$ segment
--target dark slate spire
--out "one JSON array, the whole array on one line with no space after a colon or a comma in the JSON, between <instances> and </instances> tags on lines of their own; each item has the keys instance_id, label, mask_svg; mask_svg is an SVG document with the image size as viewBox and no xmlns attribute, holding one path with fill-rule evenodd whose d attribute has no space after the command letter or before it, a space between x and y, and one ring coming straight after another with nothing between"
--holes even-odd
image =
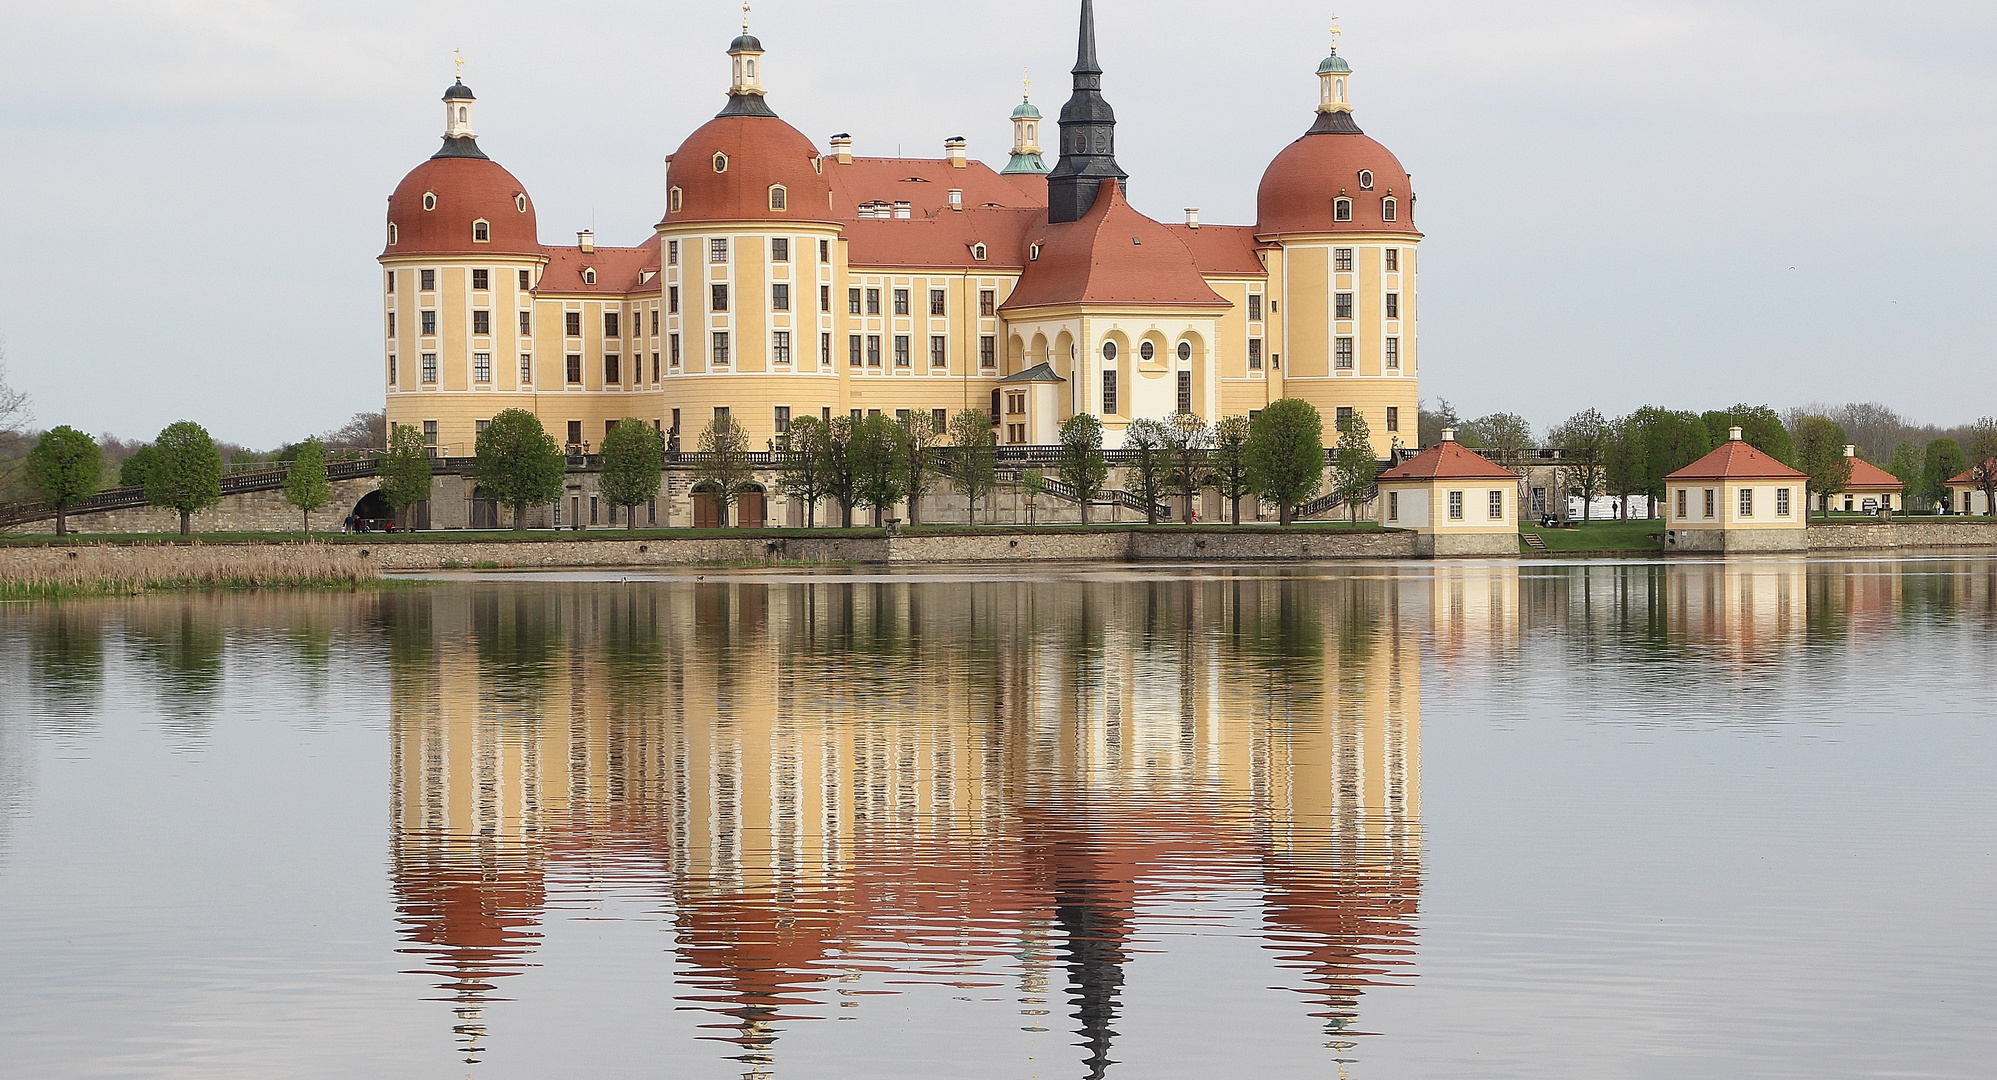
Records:
<instances>
[{"instance_id":1,"label":"dark slate spire","mask_svg":"<svg viewBox=\"0 0 1997 1080\"><path fill-rule=\"evenodd\" d=\"M1100 94L1102 70L1097 57L1093 0L1082 0L1077 62L1073 70L1073 93L1060 112L1061 145L1059 162L1048 176L1050 223L1077 221L1093 207L1102 179L1128 180L1114 158L1114 111Z\"/></svg>"}]
</instances>

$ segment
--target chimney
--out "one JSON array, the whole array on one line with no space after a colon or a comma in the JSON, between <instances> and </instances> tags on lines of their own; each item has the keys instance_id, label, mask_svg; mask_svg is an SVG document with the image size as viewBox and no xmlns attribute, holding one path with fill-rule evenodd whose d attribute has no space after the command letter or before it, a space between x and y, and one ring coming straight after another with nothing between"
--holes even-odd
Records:
<instances>
[{"instance_id":1,"label":"chimney","mask_svg":"<svg viewBox=\"0 0 1997 1080\"><path fill-rule=\"evenodd\" d=\"M594 237L593 230L585 230L578 233L579 247L582 253L589 254L594 252Z\"/></svg>"},{"instance_id":2,"label":"chimney","mask_svg":"<svg viewBox=\"0 0 1997 1080\"><path fill-rule=\"evenodd\" d=\"M1743 431L1741 427L1735 426L1730 428L1728 437L1730 441L1736 442L1743 441Z\"/></svg>"},{"instance_id":3,"label":"chimney","mask_svg":"<svg viewBox=\"0 0 1997 1080\"><path fill-rule=\"evenodd\" d=\"M1444 429L1441 434L1441 441L1445 443L1452 443L1456 441L1456 433L1455 429Z\"/></svg>"},{"instance_id":4,"label":"chimney","mask_svg":"<svg viewBox=\"0 0 1997 1080\"><path fill-rule=\"evenodd\" d=\"M852 144L852 136L847 133L841 133L831 137L830 142L831 151L836 161L843 165L849 165L853 163Z\"/></svg>"},{"instance_id":5,"label":"chimney","mask_svg":"<svg viewBox=\"0 0 1997 1080\"><path fill-rule=\"evenodd\" d=\"M946 157L952 168L962 169L968 167L967 152L967 141L962 135L945 140L945 151Z\"/></svg>"},{"instance_id":6,"label":"chimney","mask_svg":"<svg viewBox=\"0 0 1997 1080\"><path fill-rule=\"evenodd\" d=\"M893 218L901 220L907 220L912 218L912 202L905 201L895 201L893 205Z\"/></svg>"},{"instance_id":7,"label":"chimney","mask_svg":"<svg viewBox=\"0 0 1997 1080\"><path fill-rule=\"evenodd\" d=\"M1199 216L1200 208L1196 207L1187 207L1185 210L1187 227L1191 229L1198 229L1200 226Z\"/></svg>"},{"instance_id":8,"label":"chimney","mask_svg":"<svg viewBox=\"0 0 1997 1080\"><path fill-rule=\"evenodd\" d=\"M950 208L954 211L961 211L963 208L963 193L962 189L950 189L948 193L948 200Z\"/></svg>"},{"instance_id":9,"label":"chimney","mask_svg":"<svg viewBox=\"0 0 1997 1080\"><path fill-rule=\"evenodd\" d=\"M1857 449L1855 444L1847 444L1844 448L1844 456L1848 458L1855 458Z\"/></svg>"}]
</instances>

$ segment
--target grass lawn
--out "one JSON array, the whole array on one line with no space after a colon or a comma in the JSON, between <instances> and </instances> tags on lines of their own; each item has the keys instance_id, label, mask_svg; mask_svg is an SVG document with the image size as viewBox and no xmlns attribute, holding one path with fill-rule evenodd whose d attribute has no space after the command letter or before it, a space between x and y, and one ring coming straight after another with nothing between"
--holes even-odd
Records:
<instances>
[{"instance_id":1,"label":"grass lawn","mask_svg":"<svg viewBox=\"0 0 1997 1080\"><path fill-rule=\"evenodd\" d=\"M1662 520L1637 519L1629 521L1599 521L1581 524L1578 528L1540 528L1532 524L1523 524L1520 529L1521 534L1531 533L1540 536L1549 552L1662 552L1661 537L1666 527ZM1521 552L1529 552L1533 550L1525 545L1522 537Z\"/></svg>"}]
</instances>

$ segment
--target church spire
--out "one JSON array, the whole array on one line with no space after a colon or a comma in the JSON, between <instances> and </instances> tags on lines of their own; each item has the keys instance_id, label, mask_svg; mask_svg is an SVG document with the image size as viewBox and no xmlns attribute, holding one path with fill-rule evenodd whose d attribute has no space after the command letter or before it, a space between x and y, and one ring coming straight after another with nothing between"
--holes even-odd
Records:
<instances>
[{"instance_id":1,"label":"church spire","mask_svg":"<svg viewBox=\"0 0 1997 1080\"><path fill-rule=\"evenodd\" d=\"M1073 70L1073 93L1061 111L1059 124L1061 131L1060 159L1049 177L1049 222L1058 223L1078 220L1091 209L1103 179L1128 180L1114 159L1114 111L1100 93L1102 71L1097 55L1093 0L1082 0L1077 62Z\"/></svg>"}]
</instances>

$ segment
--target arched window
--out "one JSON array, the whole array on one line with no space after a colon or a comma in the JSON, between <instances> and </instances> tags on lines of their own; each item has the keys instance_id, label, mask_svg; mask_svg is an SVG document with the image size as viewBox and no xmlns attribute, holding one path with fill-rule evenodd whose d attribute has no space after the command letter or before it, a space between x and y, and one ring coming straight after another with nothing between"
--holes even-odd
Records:
<instances>
[{"instance_id":1,"label":"arched window","mask_svg":"<svg viewBox=\"0 0 1997 1080\"><path fill-rule=\"evenodd\" d=\"M1102 354L1105 361L1114 361L1118 354L1117 344L1113 341L1106 341L1103 346L1102 350Z\"/></svg>"},{"instance_id":2,"label":"arched window","mask_svg":"<svg viewBox=\"0 0 1997 1080\"><path fill-rule=\"evenodd\" d=\"M676 186L670 189L669 198L669 212L673 213L677 213L681 212L682 206L682 193L680 188Z\"/></svg>"},{"instance_id":3,"label":"arched window","mask_svg":"<svg viewBox=\"0 0 1997 1080\"><path fill-rule=\"evenodd\" d=\"M1382 221L1387 222L1397 222L1397 200L1390 196L1382 199L1381 207Z\"/></svg>"},{"instance_id":4,"label":"arched window","mask_svg":"<svg viewBox=\"0 0 1997 1080\"><path fill-rule=\"evenodd\" d=\"M1182 341L1178 346L1177 350L1177 354L1180 361L1191 361L1193 349L1190 343Z\"/></svg>"},{"instance_id":5,"label":"arched window","mask_svg":"<svg viewBox=\"0 0 1997 1080\"><path fill-rule=\"evenodd\" d=\"M746 61L746 74L751 79L756 78L756 62L753 58Z\"/></svg>"},{"instance_id":6,"label":"arched window","mask_svg":"<svg viewBox=\"0 0 1997 1080\"><path fill-rule=\"evenodd\" d=\"M1038 242L1030 246L1029 257L1029 261L1037 261L1040 254L1041 246Z\"/></svg>"},{"instance_id":7,"label":"arched window","mask_svg":"<svg viewBox=\"0 0 1997 1080\"><path fill-rule=\"evenodd\" d=\"M1373 190L1374 186L1374 174L1369 170L1363 170L1358 173L1359 184L1363 190Z\"/></svg>"},{"instance_id":8,"label":"arched window","mask_svg":"<svg viewBox=\"0 0 1997 1080\"><path fill-rule=\"evenodd\" d=\"M1346 102L1346 80L1342 77L1334 80L1336 85L1336 100L1340 103Z\"/></svg>"},{"instance_id":9,"label":"arched window","mask_svg":"<svg viewBox=\"0 0 1997 1080\"><path fill-rule=\"evenodd\" d=\"M388 245L393 246L399 242L399 231L398 226L392 222L388 224Z\"/></svg>"},{"instance_id":10,"label":"arched window","mask_svg":"<svg viewBox=\"0 0 1997 1080\"><path fill-rule=\"evenodd\" d=\"M713 168L716 173L726 173L728 166L728 159L725 153L717 152L713 158Z\"/></svg>"},{"instance_id":11,"label":"arched window","mask_svg":"<svg viewBox=\"0 0 1997 1080\"><path fill-rule=\"evenodd\" d=\"M1037 124L1030 123L1026 125L1026 137L1029 142L1037 142Z\"/></svg>"},{"instance_id":12,"label":"arched window","mask_svg":"<svg viewBox=\"0 0 1997 1080\"><path fill-rule=\"evenodd\" d=\"M426 211L435 211L437 204L437 198L434 192L426 192L423 198L423 209Z\"/></svg>"},{"instance_id":13,"label":"arched window","mask_svg":"<svg viewBox=\"0 0 1997 1080\"><path fill-rule=\"evenodd\" d=\"M1145 341L1140 344L1139 354L1141 359L1148 362L1154 359L1155 355L1155 347L1153 343L1149 341Z\"/></svg>"},{"instance_id":14,"label":"arched window","mask_svg":"<svg viewBox=\"0 0 1997 1080\"><path fill-rule=\"evenodd\" d=\"M463 123L468 122L468 108L460 106L458 110L458 122Z\"/></svg>"},{"instance_id":15,"label":"arched window","mask_svg":"<svg viewBox=\"0 0 1997 1080\"><path fill-rule=\"evenodd\" d=\"M1352 201L1347 198L1338 198L1334 204L1334 220L1338 222L1350 222L1352 218Z\"/></svg>"},{"instance_id":16,"label":"arched window","mask_svg":"<svg viewBox=\"0 0 1997 1080\"><path fill-rule=\"evenodd\" d=\"M773 211L784 211L787 207L787 189L782 185L772 185L768 192L768 206Z\"/></svg>"},{"instance_id":17,"label":"arched window","mask_svg":"<svg viewBox=\"0 0 1997 1080\"><path fill-rule=\"evenodd\" d=\"M973 245L971 250L974 261L986 261L988 254L987 246L981 242Z\"/></svg>"},{"instance_id":18,"label":"arched window","mask_svg":"<svg viewBox=\"0 0 1997 1080\"><path fill-rule=\"evenodd\" d=\"M582 273L582 279L585 284L593 286L596 282L596 271L592 268L585 268Z\"/></svg>"},{"instance_id":19,"label":"arched window","mask_svg":"<svg viewBox=\"0 0 1997 1080\"><path fill-rule=\"evenodd\" d=\"M474 241L478 243L485 243L490 241L490 224L483 219L474 221L473 226Z\"/></svg>"},{"instance_id":20,"label":"arched window","mask_svg":"<svg viewBox=\"0 0 1997 1080\"><path fill-rule=\"evenodd\" d=\"M517 212L523 213L527 212L528 206L528 199L524 193L518 193L515 200Z\"/></svg>"}]
</instances>

